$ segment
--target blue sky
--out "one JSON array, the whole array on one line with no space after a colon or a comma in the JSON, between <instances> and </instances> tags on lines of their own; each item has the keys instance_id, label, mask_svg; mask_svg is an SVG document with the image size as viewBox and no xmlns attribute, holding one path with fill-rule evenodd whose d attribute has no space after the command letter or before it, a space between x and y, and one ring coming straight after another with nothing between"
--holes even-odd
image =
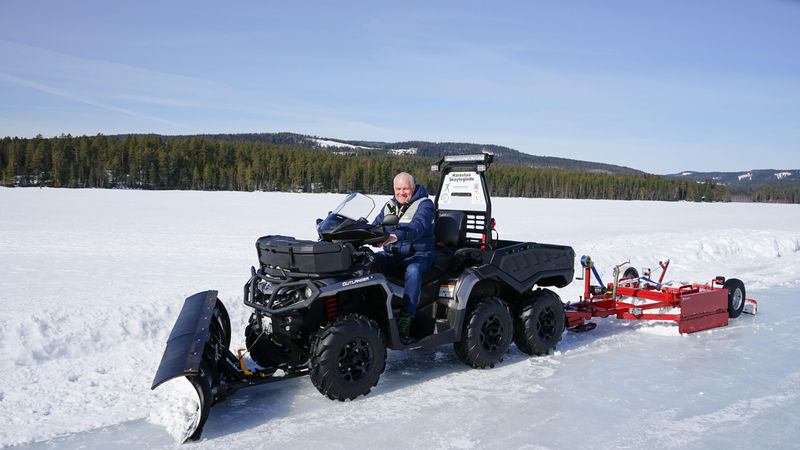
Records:
<instances>
[{"instance_id":1,"label":"blue sky","mask_svg":"<svg viewBox=\"0 0 800 450\"><path fill-rule=\"evenodd\" d=\"M499 144L529 153L619 164L654 173L700 170L800 169L800 2L784 0L677 2L606 1L456 2L171 2L113 2L7 1L0 8L0 136L43 136L129 133L189 134L287 131L333 138L390 141L419 140Z\"/></svg>"}]
</instances>

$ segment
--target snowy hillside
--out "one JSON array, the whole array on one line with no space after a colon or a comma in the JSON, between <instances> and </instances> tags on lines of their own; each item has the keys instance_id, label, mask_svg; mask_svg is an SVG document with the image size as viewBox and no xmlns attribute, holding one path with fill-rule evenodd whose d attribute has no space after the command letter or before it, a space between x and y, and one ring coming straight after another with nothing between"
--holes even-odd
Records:
<instances>
[{"instance_id":1,"label":"snowy hillside","mask_svg":"<svg viewBox=\"0 0 800 450\"><path fill-rule=\"evenodd\" d=\"M679 178L686 178L701 182L708 180L712 180L716 182L730 187L748 189L761 186L770 186L797 187L800 182L800 171L796 170L782 170L766 169L764 170L752 170L744 172L703 172L687 171L664 176L668 177Z\"/></svg>"},{"instance_id":2,"label":"snowy hillside","mask_svg":"<svg viewBox=\"0 0 800 450\"><path fill-rule=\"evenodd\" d=\"M736 318L727 327L681 336L675 324L599 320L597 329L583 334L565 333L555 355L531 359L513 347L505 361L493 370L471 370L458 361L449 345L432 351L389 352L386 371L370 395L345 403L327 401L305 378L244 390L213 408L201 441L186 448L487 448L642 447L715 448L795 448L800 437L800 315L796 299L800 281L800 209L796 205L629 202L497 198L492 202L501 238L573 245L577 255L591 254L604 278L610 278L611 266L628 259L637 267L657 267L658 260L672 259L667 278L678 281L707 281L719 274L744 280L749 297L759 300L759 315ZM242 287L256 258L255 239L269 233L315 239L314 219L325 214L345 196L332 194L134 191L0 188L0 291L3 309L0 319L0 447L18 445L22 448L173 448L174 440L163 428L148 421L155 397L149 389L168 335L186 296L207 289L217 289L230 312L233 330L243 330L249 312L241 302ZM558 291L564 301L576 300L581 291L580 281ZM233 348L243 346L244 336L234 331Z\"/></svg>"}]
</instances>

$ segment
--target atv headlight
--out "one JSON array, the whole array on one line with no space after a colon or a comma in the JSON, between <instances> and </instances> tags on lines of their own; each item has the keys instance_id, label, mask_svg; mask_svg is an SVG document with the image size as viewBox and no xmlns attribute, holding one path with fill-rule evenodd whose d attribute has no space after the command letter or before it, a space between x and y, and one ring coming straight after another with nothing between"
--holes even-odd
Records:
<instances>
[{"instance_id":1,"label":"atv headlight","mask_svg":"<svg viewBox=\"0 0 800 450\"><path fill-rule=\"evenodd\" d=\"M319 290L313 282L307 280L301 281L285 283L271 286L270 299L268 306L274 309L281 309L293 306L299 303L305 303L319 295Z\"/></svg>"},{"instance_id":2,"label":"atv headlight","mask_svg":"<svg viewBox=\"0 0 800 450\"><path fill-rule=\"evenodd\" d=\"M313 295L313 292L310 287L302 286L296 286L292 287L282 288L276 293L276 300L273 305L273 307L283 308L305 300Z\"/></svg>"},{"instance_id":3,"label":"atv headlight","mask_svg":"<svg viewBox=\"0 0 800 450\"><path fill-rule=\"evenodd\" d=\"M271 283L265 280L261 279L260 281L259 279L257 286L259 291L264 294L268 295L272 292L272 287Z\"/></svg>"}]
</instances>

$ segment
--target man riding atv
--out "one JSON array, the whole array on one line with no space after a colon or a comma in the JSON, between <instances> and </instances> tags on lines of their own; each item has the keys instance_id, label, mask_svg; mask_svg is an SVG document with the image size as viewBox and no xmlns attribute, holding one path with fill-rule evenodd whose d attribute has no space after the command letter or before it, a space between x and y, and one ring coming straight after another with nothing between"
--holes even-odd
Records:
<instances>
[{"instance_id":1,"label":"man riding atv","mask_svg":"<svg viewBox=\"0 0 800 450\"><path fill-rule=\"evenodd\" d=\"M413 177L404 171L395 176L393 183L394 197L389 200L373 221L372 225L380 225L387 214L397 215L399 221L397 225L384 227L389 235L385 242L378 244L385 251L377 253L373 271L405 279L402 312L398 320L398 329L401 338L405 344L410 343L409 330L419 300L423 274L429 269L434 260L434 230L435 208L424 187L414 183Z\"/></svg>"}]
</instances>

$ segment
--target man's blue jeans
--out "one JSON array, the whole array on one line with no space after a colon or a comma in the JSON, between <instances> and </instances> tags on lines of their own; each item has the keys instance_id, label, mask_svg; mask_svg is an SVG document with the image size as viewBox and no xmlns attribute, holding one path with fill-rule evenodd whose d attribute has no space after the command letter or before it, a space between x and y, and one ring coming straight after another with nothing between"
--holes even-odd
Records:
<instances>
[{"instance_id":1,"label":"man's blue jeans","mask_svg":"<svg viewBox=\"0 0 800 450\"><path fill-rule=\"evenodd\" d=\"M412 256L408 257L398 256L381 252L376 253L376 259L375 263L377 272L399 278L405 278L403 302L403 306L402 311L414 317L419 300L421 290L422 276L427 269L431 266L434 260L434 252L418 252Z\"/></svg>"}]
</instances>

